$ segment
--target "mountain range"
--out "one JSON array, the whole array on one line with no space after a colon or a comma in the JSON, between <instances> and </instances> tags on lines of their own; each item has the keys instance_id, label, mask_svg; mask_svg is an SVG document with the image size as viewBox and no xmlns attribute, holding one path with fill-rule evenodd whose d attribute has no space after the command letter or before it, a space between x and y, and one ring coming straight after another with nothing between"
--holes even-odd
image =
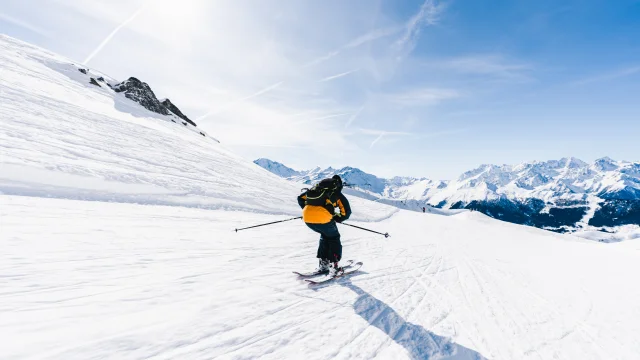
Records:
<instances>
[{"instance_id":1,"label":"mountain range","mask_svg":"<svg viewBox=\"0 0 640 360\"><path fill-rule=\"evenodd\" d=\"M480 211L492 217L515 223L534 226L558 232L592 231L615 232L623 225L640 225L640 162L618 161L605 157L590 163L574 158L565 158L558 160L528 162L516 165L484 165L464 173L454 180L446 181L407 177L381 178L352 167L332 168L297 171L273 160L261 159L253 161L258 165L279 176L302 184L309 185L338 173L350 187L347 193L411 210L422 211L422 207L448 209L464 209Z\"/></svg>"}]
</instances>

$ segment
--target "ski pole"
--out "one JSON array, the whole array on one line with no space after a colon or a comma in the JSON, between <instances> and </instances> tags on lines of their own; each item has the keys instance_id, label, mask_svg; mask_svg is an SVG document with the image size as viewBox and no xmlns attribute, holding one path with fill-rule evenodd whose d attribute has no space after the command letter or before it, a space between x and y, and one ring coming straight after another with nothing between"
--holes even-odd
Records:
<instances>
[{"instance_id":1,"label":"ski pole","mask_svg":"<svg viewBox=\"0 0 640 360\"><path fill-rule=\"evenodd\" d=\"M357 226L345 223L340 223L343 225L345 225L349 226L363 230L381 235L385 236L385 238L387 238L391 236L387 233L383 233L372 230Z\"/></svg>"},{"instance_id":2,"label":"ski pole","mask_svg":"<svg viewBox=\"0 0 640 360\"><path fill-rule=\"evenodd\" d=\"M235 233L236 232L243 230L259 227L274 224L289 221L298 219L302 219L301 215L300 217L297 217L283 220L266 223L248 227L237 229L235 229Z\"/></svg>"}]
</instances>

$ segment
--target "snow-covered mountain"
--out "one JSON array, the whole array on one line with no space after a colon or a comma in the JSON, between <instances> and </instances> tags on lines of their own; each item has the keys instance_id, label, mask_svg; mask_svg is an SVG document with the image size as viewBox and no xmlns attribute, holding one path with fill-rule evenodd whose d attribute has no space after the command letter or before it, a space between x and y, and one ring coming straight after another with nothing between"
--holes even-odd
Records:
<instances>
[{"instance_id":1,"label":"snow-covered mountain","mask_svg":"<svg viewBox=\"0 0 640 360\"><path fill-rule=\"evenodd\" d=\"M356 190L362 193L366 198L366 194L379 198L386 198L396 200L401 199L424 200L430 188L440 188L445 187L448 183L441 181L434 181L424 178L398 177L390 179L380 178L376 176L365 172L357 168L347 167L336 169L331 167L324 169L317 167L311 170L298 171L288 167L278 162L263 158L253 161L258 165L275 174L288 180L304 184L310 185L315 183L322 179L330 177L338 173L352 190Z\"/></svg>"},{"instance_id":2,"label":"snow-covered mountain","mask_svg":"<svg viewBox=\"0 0 640 360\"><path fill-rule=\"evenodd\" d=\"M383 179L351 167L336 169L331 168L296 171L276 162L264 159L256 163L289 180L306 184L310 184L339 173L352 187L351 194L418 211L424 206L449 209L468 209L481 211L493 217L512 222L530 225L556 231L595 230L613 231L613 227L628 225L640 225L640 163L614 160L605 157L590 164L573 157L544 162L532 162L515 165L484 165L463 174L454 181L435 181L424 178L397 177L390 179ZM285 168L287 172L271 170Z\"/></svg>"},{"instance_id":3,"label":"snow-covered mountain","mask_svg":"<svg viewBox=\"0 0 640 360\"><path fill-rule=\"evenodd\" d=\"M254 163L258 165L272 173L284 178L295 178L300 177L302 173L294 170L288 167L287 167L280 163L261 158L254 161Z\"/></svg>"},{"instance_id":4,"label":"snow-covered mountain","mask_svg":"<svg viewBox=\"0 0 640 360\"><path fill-rule=\"evenodd\" d=\"M485 165L461 175L456 181L450 182L448 187L429 199L432 204L443 204L443 206L454 206L459 203L467 204L472 201L493 200L501 198L518 199L538 198L547 201L562 200L588 200L588 196L596 196L603 199L613 199L636 200L640 199L640 164L603 158L589 164L575 158L565 158L560 160L524 163L514 166Z\"/></svg>"}]
</instances>

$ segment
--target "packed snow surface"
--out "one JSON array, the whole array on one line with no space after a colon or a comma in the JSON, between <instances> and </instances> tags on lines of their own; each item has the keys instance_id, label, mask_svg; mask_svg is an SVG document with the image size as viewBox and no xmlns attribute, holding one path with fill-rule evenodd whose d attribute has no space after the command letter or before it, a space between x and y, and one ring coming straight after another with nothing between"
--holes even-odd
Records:
<instances>
[{"instance_id":1,"label":"packed snow surface","mask_svg":"<svg viewBox=\"0 0 640 360\"><path fill-rule=\"evenodd\" d=\"M233 228L282 218L278 216L219 210L7 196L0 196L3 228L0 298L0 351L5 359L244 359L253 358L276 359L370 359L636 359L640 349L640 318L638 274L640 263L640 251L612 244L573 239L540 230L499 222L473 212L450 217L404 211L382 222L357 224L392 233L389 239L342 226L344 256L365 262L361 272L325 287L310 288L290 272L313 269L317 237L298 221L234 233Z\"/></svg>"},{"instance_id":2,"label":"packed snow surface","mask_svg":"<svg viewBox=\"0 0 640 360\"><path fill-rule=\"evenodd\" d=\"M0 248L0 358L5 359L424 359L636 359L640 349L640 287L636 278L640 268L640 247L636 241L603 244L496 221L477 213L464 212L454 216L409 212L363 199L351 198L354 214L351 223L391 234L388 238L340 225L345 258L364 261L362 271L323 287L310 287L290 272L314 269L317 236L299 220L238 232L233 229L300 215L295 199L298 187L231 153L216 141L150 112L107 89L85 84L70 61L7 37L0 36Z\"/></svg>"}]
</instances>

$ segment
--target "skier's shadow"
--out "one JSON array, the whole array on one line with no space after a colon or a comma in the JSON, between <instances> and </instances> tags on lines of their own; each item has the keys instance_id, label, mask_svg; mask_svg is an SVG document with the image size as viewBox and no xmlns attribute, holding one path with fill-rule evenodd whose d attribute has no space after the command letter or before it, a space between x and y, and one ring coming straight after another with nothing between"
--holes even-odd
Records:
<instances>
[{"instance_id":1,"label":"skier's shadow","mask_svg":"<svg viewBox=\"0 0 640 360\"><path fill-rule=\"evenodd\" d=\"M352 283L348 278L339 284L357 293L358 298L353 305L355 312L370 324L387 334L392 340L406 349L412 359L430 359L434 357L439 359L474 360L487 359L478 352L455 343L444 337L435 334L418 325L408 322L392 308L380 300L371 295Z\"/></svg>"}]
</instances>

